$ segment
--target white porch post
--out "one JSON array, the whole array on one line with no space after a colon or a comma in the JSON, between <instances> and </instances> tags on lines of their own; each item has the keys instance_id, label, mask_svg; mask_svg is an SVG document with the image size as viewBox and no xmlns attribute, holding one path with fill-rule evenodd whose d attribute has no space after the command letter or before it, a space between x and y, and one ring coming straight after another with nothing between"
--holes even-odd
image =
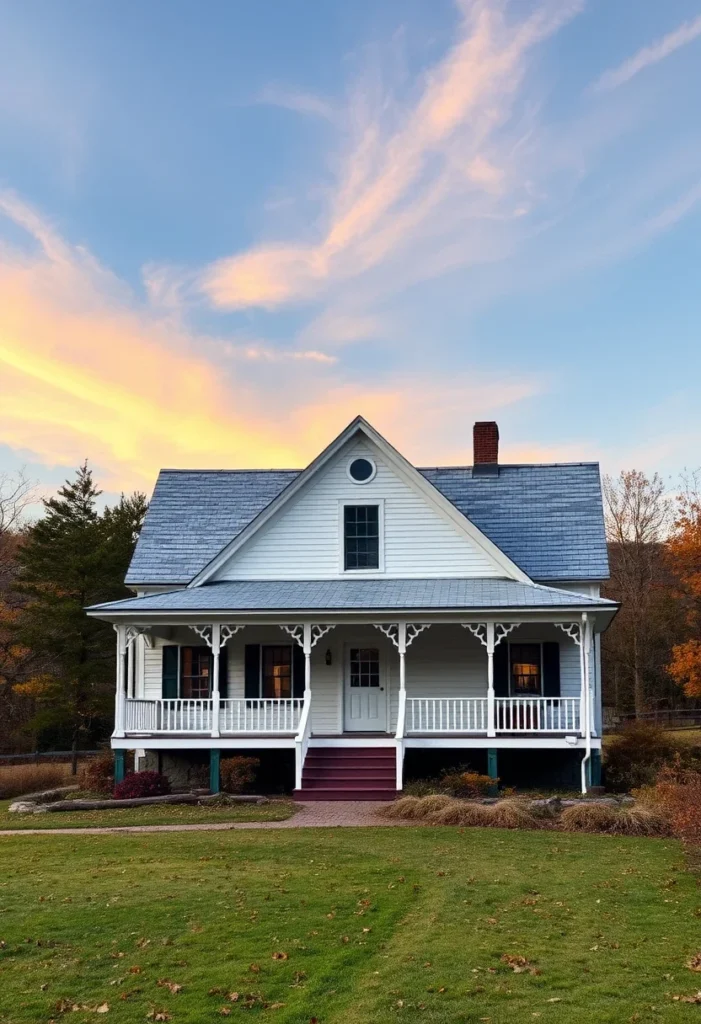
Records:
<instances>
[{"instance_id":1,"label":"white porch post","mask_svg":"<svg viewBox=\"0 0 701 1024\"><path fill-rule=\"evenodd\" d=\"M400 792L403 788L403 775L404 741L406 710L406 668L405 661L407 642L407 625L405 621L399 621L397 631L397 646L399 657L399 681L398 710L396 734L396 789Z\"/></svg>"},{"instance_id":2,"label":"white porch post","mask_svg":"<svg viewBox=\"0 0 701 1024\"><path fill-rule=\"evenodd\" d=\"M494 621L486 622L487 677L488 688L487 695L487 734L488 738L492 738L496 736L495 725L495 705L494 672L495 628Z\"/></svg>"},{"instance_id":3,"label":"white porch post","mask_svg":"<svg viewBox=\"0 0 701 1024\"><path fill-rule=\"evenodd\" d=\"M213 677L212 681L211 730L211 736L217 739L220 735L220 700L219 677L220 652L221 640L221 628L220 624L214 623L211 628L212 671Z\"/></svg>"},{"instance_id":4,"label":"white porch post","mask_svg":"<svg viewBox=\"0 0 701 1024\"><path fill-rule=\"evenodd\" d=\"M125 714L126 710L125 699L125 664L126 642L126 629L124 625L119 624L114 626L117 635L116 654L117 659L116 676L115 719L114 737L125 737Z\"/></svg>"},{"instance_id":5,"label":"white porch post","mask_svg":"<svg viewBox=\"0 0 701 1024\"><path fill-rule=\"evenodd\" d=\"M127 651L127 697L133 699L135 695L135 647L139 637L135 637L128 646Z\"/></svg>"},{"instance_id":6,"label":"white porch post","mask_svg":"<svg viewBox=\"0 0 701 1024\"><path fill-rule=\"evenodd\" d=\"M582 737L586 737L587 733L587 720L588 716L587 705L587 695L586 678L587 672L585 647L586 645L586 613L584 613L579 626L580 682L580 732Z\"/></svg>"},{"instance_id":7,"label":"white porch post","mask_svg":"<svg viewBox=\"0 0 701 1024\"><path fill-rule=\"evenodd\" d=\"M305 659L305 683L304 696L305 700L311 697L311 660L312 638L312 625L308 623L303 625L303 651Z\"/></svg>"}]
</instances>

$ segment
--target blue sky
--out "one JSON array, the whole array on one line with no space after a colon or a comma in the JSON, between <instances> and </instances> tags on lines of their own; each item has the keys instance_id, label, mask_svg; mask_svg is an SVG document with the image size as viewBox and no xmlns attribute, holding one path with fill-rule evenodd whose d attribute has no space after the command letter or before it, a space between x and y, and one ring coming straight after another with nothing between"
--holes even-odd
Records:
<instances>
[{"instance_id":1,"label":"blue sky","mask_svg":"<svg viewBox=\"0 0 701 1024\"><path fill-rule=\"evenodd\" d=\"M0 471L23 465L48 488L87 456L107 491L151 487L158 466L304 465L359 411L417 464L470 462L472 420L496 418L505 461L599 460L610 473L633 466L671 476L700 465L701 263L701 3L684 0L466 0L456 2L182 2L0 1Z\"/></svg>"}]
</instances>

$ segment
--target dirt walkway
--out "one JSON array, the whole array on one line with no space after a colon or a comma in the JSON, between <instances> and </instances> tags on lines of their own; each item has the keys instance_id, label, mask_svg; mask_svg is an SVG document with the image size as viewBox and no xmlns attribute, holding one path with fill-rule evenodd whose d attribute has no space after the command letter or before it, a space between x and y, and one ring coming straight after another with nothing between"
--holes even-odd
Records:
<instances>
[{"instance_id":1,"label":"dirt walkway","mask_svg":"<svg viewBox=\"0 0 701 1024\"><path fill-rule=\"evenodd\" d=\"M375 812L384 804L377 802L343 801L328 801L300 805L300 810L290 818L282 821L256 821L246 822L126 826L101 827L0 830L0 836L35 835L66 835L206 831L219 831L239 829L276 829L314 827L338 827L383 826L406 824L378 816Z\"/></svg>"}]
</instances>

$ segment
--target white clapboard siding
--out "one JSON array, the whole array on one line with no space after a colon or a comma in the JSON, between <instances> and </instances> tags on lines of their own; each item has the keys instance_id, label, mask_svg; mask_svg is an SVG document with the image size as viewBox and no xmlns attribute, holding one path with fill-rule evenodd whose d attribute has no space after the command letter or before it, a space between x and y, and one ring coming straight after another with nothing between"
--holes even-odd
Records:
<instances>
[{"instance_id":1,"label":"white clapboard siding","mask_svg":"<svg viewBox=\"0 0 701 1024\"><path fill-rule=\"evenodd\" d=\"M375 574L384 577L494 577L505 575L484 552L388 466L370 443L354 441L348 443L296 499L285 505L278 515L223 565L216 578L222 580L251 579L326 579L353 576L341 570L341 503L378 501L383 503L384 533L384 570ZM348 478L347 467L352 457L369 455L377 464L377 474L371 482L358 486Z\"/></svg>"}]
</instances>

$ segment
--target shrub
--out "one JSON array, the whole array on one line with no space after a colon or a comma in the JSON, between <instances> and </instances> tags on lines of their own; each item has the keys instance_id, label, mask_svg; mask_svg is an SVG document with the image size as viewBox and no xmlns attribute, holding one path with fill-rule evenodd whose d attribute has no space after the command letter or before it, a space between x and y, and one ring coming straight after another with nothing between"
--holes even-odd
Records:
<instances>
[{"instance_id":1,"label":"shrub","mask_svg":"<svg viewBox=\"0 0 701 1024\"><path fill-rule=\"evenodd\" d=\"M492 825L493 813L493 807L477 803L472 803L454 798L449 804L432 814L428 820L434 825L451 825L467 827L483 827Z\"/></svg>"},{"instance_id":2,"label":"shrub","mask_svg":"<svg viewBox=\"0 0 701 1024\"><path fill-rule=\"evenodd\" d=\"M688 842L701 844L701 772L680 768L680 763L676 762L661 772L653 790L648 792L652 806L666 816L675 835Z\"/></svg>"},{"instance_id":3,"label":"shrub","mask_svg":"<svg viewBox=\"0 0 701 1024\"><path fill-rule=\"evenodd\" d=\"M539 823L537 819L523 803L514 799L500 801L491 807L492 815L492 823L495 827L515 829L535 829L539 827Z\"/></svg>"},{"instance_id":4,"label":"shrub","mask_svg":"<svg viewBox=\"0 0 701 1024\"><path fill-rule=\"evenodd\" d=\"M239 794L244 792L255 780L257 772L260 766L260 760L254 757L236 756L222 760L220 770L221 787L224 792L232 794Z\"/></svg>"},{"instance_id":5,"label":"shrub","mask_svg":"<svg viewBox=\"0 0 701 1024\"><path fill-rule=\"evenodd\" d=\"M0 768L0 799L8 799L71 784L70 764L54 764L30 764L10 765Z\"/></svg>"},{"instance_id":6,"label":"shrub","mask_svg":"<svg viewBox=\"0 0 701 1024\"><path fill-rule=\"evenodd\" d=\"M410 796L422 797L430 795L441 793L441 788L437 780L423 779L408 781L404 786L403 791L405 795Z\"/></svg>"},{"instance_id":7,"label":"shrub","mask_svg":"<svg viewBox=\"0 0 701 1024\"><path fill-rule=\"evenodd\" d=\"M114 799L131 799L166 795L170 793L170 784L167 777L156 771L141 771L127 775L124 780L116 785L114 791Z\"/></svg>"},{"instance_id":8,"label":"shrub","mask_svg":"<svg viewBox=\"0 0 701 1024\"><path fill-rule=\"evenodd\" d=\"M639 722L633 722L618 736L612 742L606 751L605 770L606 783L609 789L619 792L627 792L634 788L653 784L659 772L666 763L671 763L679 751L670 734L650 724Z\"/></svg>"},{"instance_id":9,"label":"shrub","mask_svg":"<svg viewBox=\"0 0 701 1024\"><path fill-rule=\"evenodd\" d=\"M108 793L112 791L114 783L114 756L111 751L106 750L95 756L90 758L82 765L80 773L80 783L82 788L91 792Z\"/></svg>"},{"instance_id":10,"label":"shrub","mask_svg":"<svg viewBox=\"0 0 701 1024\"><path fill-rule=\"evenodd\" d=\"M475 798L490 795L498 785L499 780L472 771L463 771L445 774L441 781L441 788L456 797Z\"/></svg>"},{"instance_id":11,"label":"shrub","mask_svg":"<svg viewBox=\"0 0 701 1024\"><path fill-rule=\"evenodd\" d=\"M618 811L608 804L583 802L564 809L560 819L561 825L566 831L601 832L609 832L616 821Z\"/></svg>"}]
</instances>

